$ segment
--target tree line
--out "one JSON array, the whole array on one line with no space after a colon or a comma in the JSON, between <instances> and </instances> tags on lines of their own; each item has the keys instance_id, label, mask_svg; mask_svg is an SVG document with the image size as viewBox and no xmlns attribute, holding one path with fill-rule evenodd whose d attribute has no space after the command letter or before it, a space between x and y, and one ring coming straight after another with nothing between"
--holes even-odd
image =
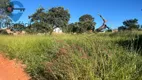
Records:
<instances>
[{"instance_id":1,"label":"tree line","mask_svg":"<svg viewBox=\"0 0 142 80\"><path fill-rule=\"evenodd\" d=\"M141 30L142 26L139 24L138 23L138 19L134 18L136 19L132 19L126 20L124 21L122 26L118 27L119 32L120 31L131 30Z\"/></svg>"},{"instance_id":2,"label":"tree line","mask_svg":"<svg viewBox=\"0 0 142 80\"><path fill-rule=\"evenodd\" d=\"M54 7L48 10L44 9L46 8L40 7L31 15L27 17L30 19L31 23L31 25L27 26L20 24L16 24L10 27L12 30L16 30L21 31L19 30L24 30L29 33L47 33L52 34L53 30L56 28L60 28L65 33L78 33L91 32L95 32L95 28L96 22L94 21L95 19L92 15L88 14L85 14L80 17L78 22L72 23L69 24L70 16L71 18L69 11L69 10L63 8L65 7ZM118 30L121 31L136 29L138 29L142 26L138 24L138 19L131 19L129 20L124 21L122 26L118 27ZM5 17L4 15L4 18L1 14L0 19L0 21L6 23L6 24L10 24L11 20L12 21L9 17ZM0 8L5 8L3 7L7 5L6 1L7 2L9 2L9 0L1 0L1 2L3 1L4 3L2 4L0 4Z\"/></svg>"}]
</instances>

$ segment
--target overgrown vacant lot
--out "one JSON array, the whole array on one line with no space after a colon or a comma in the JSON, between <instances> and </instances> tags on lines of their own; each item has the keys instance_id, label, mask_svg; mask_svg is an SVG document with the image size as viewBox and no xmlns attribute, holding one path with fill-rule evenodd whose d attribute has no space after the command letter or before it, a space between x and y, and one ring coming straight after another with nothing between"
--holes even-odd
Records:
<instances>
[{"instance_id":1,"label":"overgrown vacant lot","mask_svg":"<svg viewBox=\"0 0 142 80\"><path fill-rule=\"evenodd\" d=\"M18 36L11 36L1 35L0 38L0 51L2 52L11 59L15 59L15 58L21 61L23 61L23 63L27 65L26 71L30 74L33 80L142 80L142 51L141 47L142 41L141 33L129 32L122 33L124 32L120 33L111 33L99 34L101 33L95 34L89 34L73 35L67 34L57 35L47 36L49 35L43 36L32 35Z\"/></svg>"}]
</instances>

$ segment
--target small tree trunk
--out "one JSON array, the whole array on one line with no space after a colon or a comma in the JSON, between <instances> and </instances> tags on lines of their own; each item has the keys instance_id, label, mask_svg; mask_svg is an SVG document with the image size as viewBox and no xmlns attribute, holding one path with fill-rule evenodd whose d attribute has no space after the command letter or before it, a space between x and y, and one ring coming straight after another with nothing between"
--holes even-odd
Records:
<instances>
[{"instance_id":1,"label":"small tree trunk","mask_svg":"<svg viewBox=\"0 0 142 80\"><path fill-rule=\"evenodd\" d=\"M53 31L56 27L53 26L50 30L50 33L48 34L52 35Z\"/></svg>"},{"instance_id":2,"label":"small tree trunk","mask_svg":"<svg viewBox=\"0 0 142 80\"><path fill-rule=\"evenodd\" d=\"M50 30L50 35L52 35L53 31L53 29Z\"/></svg>"}]
</instances>

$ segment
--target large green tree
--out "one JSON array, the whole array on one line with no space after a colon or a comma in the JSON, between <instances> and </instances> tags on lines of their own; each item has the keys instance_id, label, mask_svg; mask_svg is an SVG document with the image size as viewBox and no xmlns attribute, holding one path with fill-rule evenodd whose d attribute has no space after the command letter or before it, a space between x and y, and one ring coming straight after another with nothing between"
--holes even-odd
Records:
<instances>
[{"instance_id":1,"label":"large green tree","mask_svg":"<svg viewBox=\"0 0 142 80\"><path fill-rule=\"evenodd\" d=\"M94 17L90 16L92 15L86 14L82 16L79 18L80 31L83 32L90 30L93 30L94 32L95 25L96 23L94 21Z\"/></svg>"},{"instance_id":2,"label":"large green tree","mask_svg":"<svg viewBox=\"0 0 142 80\"><path fill-rule=\"evenodd\" d=\"M33 32L34 33L39 33L40 32L41 33L48 32L48 27L49 29L48 25L49 26L46 21L47 21L46 16L47 18L47 14L44 8L43 7L39 7L36 11L35 13L30 16L29 15L29 19L31 19L31 21L32 25L28 26L28 28L26 30L31 33Z\"/></svg>"},{"instance_id":3,"label":"large green tree","mask_svg":"<svg viewBox=\"0 0 142 80\"><path fill-rule=\"evenodd\" d=\"M140 27L138 23L138 19L131 19L129 20L125 20L123 23L124 26L128 29L138 29Z\"/></svg>"},{"instance_id":4,"label":"large green tree","mask_svg":"<svg viewBox=\"0 0 142 80\"><path fill-rule=\"evenodd\" d=\"M72 33L80 33L80 27L78 22L74 23L72 23L68 25L68 32L70 33L74 32Z\"/></svg>"},{"instance_id":5,"label":"large green tree","mask_svg":"<svg viewBox=\"0 0 142 80\"><path fill-rule=\"evenodd\" d=\"M79 22L72 23L68 25L68 32L79 33L81 33L91 30L95 31L94 30L96 22L95 24L94 19L91 15L88 14L86 14L84 15L79 18Z\"/></svg>"},{"instance_id":6,"label":"large green tree","mask_svg":"<svg viewBox=\"0 0 142 80\"><path fill-rule=\"evenodd\" d=\"M50 34L52 34L53 30L58 27L63 29L63 28L67 27L68 22L70 18L70 15L68 10L66 10L62 7L56 7L52 8L48 11L46 19L47 19L47 23L50 24Z\"/></svg>"},{"instance_id":7,"label":"large green tree","mask_svg":"<svg viewBox=\"0 0 142 80\"><path fill-rule=\"evenodd\" d=\"M79 18L80 23L81 22L85 22L90 21L94 22L94 18L90 15L88 14L86 14L82 16Z\"/></svg>"},{"instance_id":8,"label":"large green tree","mask_svg":"<svg viewBox=\"0 0 142 80\"><path fill-rule=\"evenodd\" d=\"M44 19L46 17L46 13L44 8L43 7L39 7L36 11L35 13L30 16L29 15L29 19L31 19L31 22L45 22Z\"/></svg>"},{"instance_id":9,"label":"large green tree","mask_svg":"<svg viewBox=\"0 0 142 80\"><path fill-rule=\"evenodd\" d=\"M39 8L33 15L29 16L29 17L33 23L39 23L37 24L42 26L38 26L44 28L50 31L50 34L52 34L53 30L58 27L60 28L64 28L67 27L68 22L70 18L70 15L68 10L66 10L62 7L54 7L52 8L47 11L44 10L44 8ZM35 28L37 28L36 26Z\"/></svg>"}]
</instances>

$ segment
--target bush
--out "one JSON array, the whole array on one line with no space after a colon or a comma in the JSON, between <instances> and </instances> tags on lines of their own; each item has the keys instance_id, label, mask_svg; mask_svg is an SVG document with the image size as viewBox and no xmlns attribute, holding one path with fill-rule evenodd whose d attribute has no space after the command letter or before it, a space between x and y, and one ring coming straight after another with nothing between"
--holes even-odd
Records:
<instances>
[{"instance_id":1,"label":"bush","mask_svg":"<svg viewBox=\"0 0 142 80\"><path fill-rule=\"evenodd\" d=\"M7 30L0 30L0 34L8 35L9 34L5 31Z\"/></svg>"}]
</instances>

